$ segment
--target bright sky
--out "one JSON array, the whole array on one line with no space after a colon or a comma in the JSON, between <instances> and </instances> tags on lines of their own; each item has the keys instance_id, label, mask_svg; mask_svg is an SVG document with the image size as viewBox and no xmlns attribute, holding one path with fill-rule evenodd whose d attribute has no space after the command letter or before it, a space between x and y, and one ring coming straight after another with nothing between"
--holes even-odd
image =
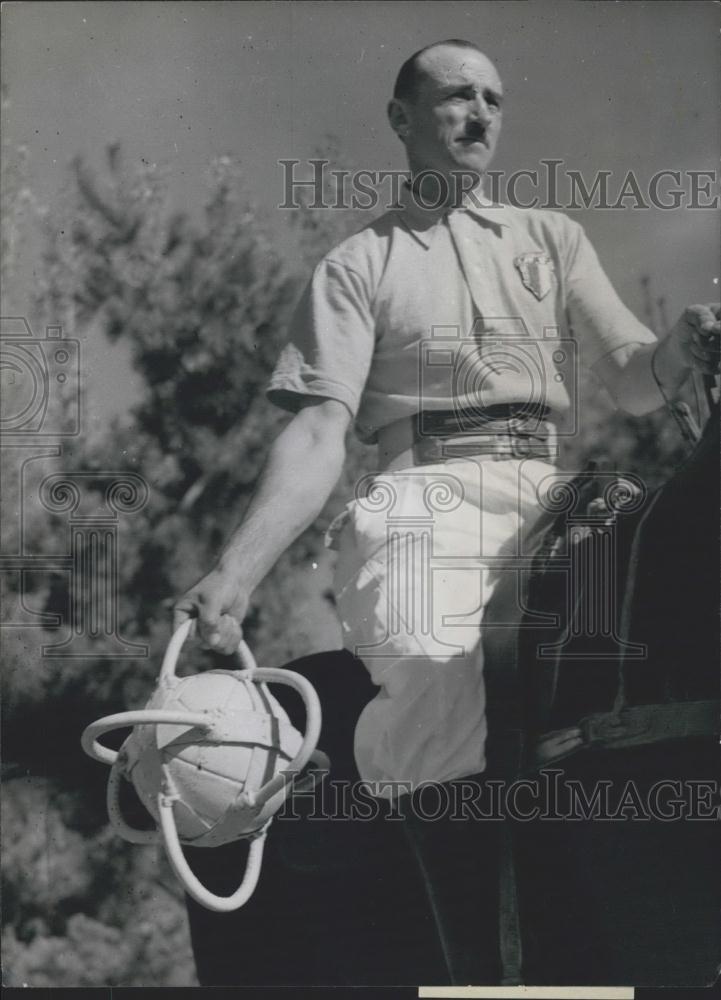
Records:
<instances>
[{"instance_id":1,"label":"bright sky","mask_svg":"<svg viewBox=\"0 0 721 1000\"><path fill-rule=\"evenodd\" d=\"M494 168L505 171L536 169L543 158L561 159L591 182L597 170L612 171L609 187L614 199L626 174L633 169L644 191L657 170L716 170L721 142L718 95L721 91L721 69L717 55L720 4L700 0L653 2L417 2L69 2L4 3L2 43L4 83L9 104L4 117L7 142L28 147L31 186L39 200L51 206L67 176L67 162L80 151L96 163L110 140L121 139L130 161L148 160L171 168L174 201L194 212L202 201L204 168L213 156L225 153L242 160L253 197L272 213L282 194L279 158L309 158L330 132L338 136L345 158L336 167L403 168L402 148L386 124L385 108L399 64L414 50L441 37L462 37L479 43L497 64L506 88L504 131ZM672 315L691 301L711 301L718 297L719 213L708 210L631 210L572 212L584 224L622 298L640 314L639 275L650 272Z\"/></svg>"}]
</instances>

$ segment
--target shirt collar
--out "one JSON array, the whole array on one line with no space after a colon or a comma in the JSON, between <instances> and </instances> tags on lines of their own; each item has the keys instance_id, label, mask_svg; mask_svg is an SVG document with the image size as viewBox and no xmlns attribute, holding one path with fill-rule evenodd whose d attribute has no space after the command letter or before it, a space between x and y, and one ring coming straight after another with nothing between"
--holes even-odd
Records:
<instances>
[{"instance_id":1,"label":"shirt collar","mask_svg":"<svg viewBox=\"0 0 721 1000\"><path fill-rule=\"evenodd\" d=\"M409 185L405 184L401 190L399 201L394 208L406 227L422 244L426 249L430 246L431 230L447 216L455 212L466 212L480 221L503 227L509 227L507 215L508 207L500 203L495 203L485 196L480 186L465 193L461 205L450 209L443 206L437 208L423 207L419 198L413 195Z\"/></svg>"}]
</instances>

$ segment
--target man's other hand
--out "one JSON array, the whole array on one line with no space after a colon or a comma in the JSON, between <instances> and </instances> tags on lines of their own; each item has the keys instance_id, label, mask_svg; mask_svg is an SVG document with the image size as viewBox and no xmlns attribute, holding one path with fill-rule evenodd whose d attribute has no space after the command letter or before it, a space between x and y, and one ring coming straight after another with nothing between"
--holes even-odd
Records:
<instances>
[{"instance_id":1,"label":"man's other hand","mask_svg":"<svg viewBox=\"0 0 721 1000\"><path fill-rule=\"evenodd\" d=\"M173 610L173 625L175 630L188 618L196 619L196 631L203 643L209 648L225 654L231 654L237 649L242 636L241 624L246 614L249 597L239 585L236 578L216 568L205 576L176 601Z\"/></svg>"},{"instance_id":2,"label":"man's other hand","mask_svg":"<svg viewBox=\"0 0 721 1000\"><path fill-rule=\"evenodd\" d=\"M684 361L688 367L706 374L718 374L721 348L721 305L717 304L708 305L693 305L686 308L671 332L681 350Z\"/></svg>"}]
</instances>

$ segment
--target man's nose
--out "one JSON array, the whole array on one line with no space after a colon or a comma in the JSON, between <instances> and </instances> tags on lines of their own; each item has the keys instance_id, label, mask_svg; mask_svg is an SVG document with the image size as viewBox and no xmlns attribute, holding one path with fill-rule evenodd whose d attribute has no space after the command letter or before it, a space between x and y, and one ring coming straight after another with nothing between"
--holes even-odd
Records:
<instances>
[{"instance_id":1,"label":"man's nose","mask_svg":"<svg viewBox=\"0 0 721 1000\"><path fill-rule=\"evenodd\" d=\"M490 122L492 117L491 110L489 106L482 95L477 95L469 104L469 110L472 120L477 121L486 127Z\"/></svg>"}]
</instances>

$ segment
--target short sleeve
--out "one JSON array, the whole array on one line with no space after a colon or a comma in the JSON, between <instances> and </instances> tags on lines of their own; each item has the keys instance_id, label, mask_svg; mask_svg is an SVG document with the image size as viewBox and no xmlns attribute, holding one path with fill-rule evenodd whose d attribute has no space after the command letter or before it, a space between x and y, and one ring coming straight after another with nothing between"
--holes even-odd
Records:
<instances>
[{"instance_id":1,"label":"short sleeve","mask_svg":"<svg viewBox=\"0 0 721 1000\"><path fill-rule=\"evenodd\" d=\"M375 342L375 326L371 311L369 291L359 272L330 259L324 259L317 267L294 313L288 342L282 351L266 391L268 399L281 408L295 412L301 407L304 397L316 396L334 399L346 405L352 416L356 416L372 359Z\"/></svg>"},{"instance_id":2,"label":"short sleeve","mask_svg":"<svg viewBox=\"0 0 721 1000\"><path fill-rule=\"evenodd\" d=\"M605 356L622 347L638 343L652 343L656 341L654 333L639 321L620 299L605 273L591 244L581 226L572 221L571 239L567 251L565 272L566 282L566 307L569 324L580 347L581 360L585 367L590 368Z\"/></svg>"}]
</instances>

